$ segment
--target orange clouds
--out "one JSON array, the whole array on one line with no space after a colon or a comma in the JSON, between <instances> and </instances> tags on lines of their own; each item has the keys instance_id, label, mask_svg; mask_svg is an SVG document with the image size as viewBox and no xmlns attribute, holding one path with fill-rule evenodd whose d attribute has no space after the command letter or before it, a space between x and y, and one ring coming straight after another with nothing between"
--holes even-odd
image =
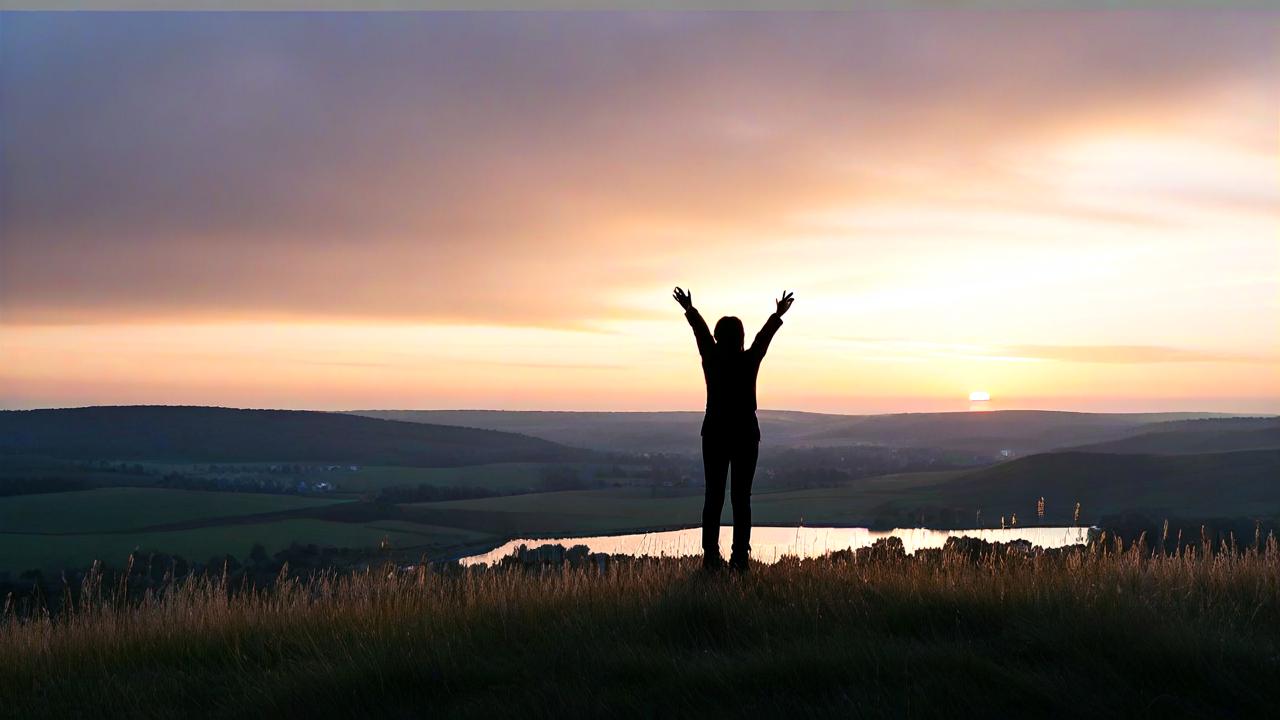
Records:
<instances>
[{"instance_id":1,"label":"orange clouds","mask_svg":"<svg viewBox=\"0 0 1280 720\"><path fill-rule=\"evenodd\" d=\"M0 71L0 348L7 354L0 403L106 398L326 406L574 405L614 396L617 407L697 404L666 289L691 284L707 313L759 314L782 286L798 289L796 318L782 339L796 355L779 357L777 403L826 407L821 390L853 399L871 389L903 398L957 396L955 387L985 386L1003 398L1089 392L1077 379L1151 398L1193 386L1216 398L1280 393L1266 373L1223 374L1223 362L1269 370L1280 347L1274 116L1280 101L1275 15L1248 13L881 13L781 14L116 15L6 15L0 31L7 54ZM135 369L176 335L192 349L151 373ZM902 336L913 346L849 347L836 336ZM1050 361L1012 372L1003 356ZM933 351L945 345L982 348L974 355ZM1151 371L1130 379L1128 364Z\"/></svg>"}]
</instances>

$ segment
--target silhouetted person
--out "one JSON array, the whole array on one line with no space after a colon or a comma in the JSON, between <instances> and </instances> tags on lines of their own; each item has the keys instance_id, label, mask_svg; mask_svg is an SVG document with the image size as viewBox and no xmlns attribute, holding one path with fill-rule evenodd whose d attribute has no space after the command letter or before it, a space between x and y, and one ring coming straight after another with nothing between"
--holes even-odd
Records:
<instances>
[{"instance_id":1,"label":"silhouetted person","mask_svg":"<svg viewBox=\"0 0 1280 720\"><path fill-rule=\"evenodd\" d=\"M757 408L755 386L760 364L774 335L782 324L781 318L793 303L793 294L784 291L782 298L776 301L776 311L757 334L750 348L745 348L743 323L737 317L723 317L716 323L714 336L693 304L691 294L676 286L673 296L682 307L695 335L707 388L706 414L701 432L706 490L703 514L702 541L705 569L718 569L723 563L719 547L719 530L727 477L732 467L731 496L733 515L733 539L730 568L745 571L749 561L751 524L750 493L758 456L760 433L755 412Z\"/></svg>"}]
</instances>

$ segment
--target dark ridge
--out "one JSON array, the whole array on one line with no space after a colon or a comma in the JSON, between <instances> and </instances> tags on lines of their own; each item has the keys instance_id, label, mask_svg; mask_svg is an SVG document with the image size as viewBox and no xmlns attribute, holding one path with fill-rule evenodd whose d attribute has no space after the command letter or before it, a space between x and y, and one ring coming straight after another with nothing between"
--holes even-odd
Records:
<instances>
[{"instance_id":1,"label":"dark ridge","mask_svg":"<svg viewBox=\"0 0 1280 720\"><path fill-rule=\"evenodd\" d=\"M39 455L62 458L237 462L304 461L432 467L519 461L562 461L584 457L586 451L515 433L443 425L402 422L326 412L286 410L259 410L188 406L105 406L68 409L0 411L0 455Z\"/></svg>"},{"instance_id":2,"label":"dark ridge","mask_svg":"<svg viewBox=\"0 0 1280 720\"><path fill-rule=\"evenodd\" d=\"M1190 454L1280 448L1280 419L1272 417L1254 418L1225 418L1161 423L1145 426L1142 433L1120 439L1073 448L1080 451L1107 453L1152 454Z\"/></svg>"},{"instance_id":3,"label":"dark ridge","mask_svg":"<svg viewBox=\"0 0 1280 720\"><path fill-rule=\"evenodd\" d=\"M1154 516L1179 515L1272 517L1280 513L1280 449L1176 455L1113 454L1071 451L1034 455L965 474L948 485L945 491L953 500L980 503L985 513L1016 511L1026 521L1037 498L1045 497L1049 516L1058 521L1071 517L1075 503L1080 502L1085 513L1082 519L1096 518L1100 513L1115 513L1139 509Z\"/></svg>"}]
</instances>

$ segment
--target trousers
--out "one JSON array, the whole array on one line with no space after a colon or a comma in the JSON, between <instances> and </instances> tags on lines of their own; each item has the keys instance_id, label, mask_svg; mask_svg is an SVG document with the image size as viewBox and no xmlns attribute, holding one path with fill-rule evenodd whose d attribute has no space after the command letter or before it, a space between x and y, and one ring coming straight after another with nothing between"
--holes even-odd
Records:
<instances>
[{"instance_id":1,"label":"trousers","mask_svg":"<svg viewBox=\"0 0 1280 720\"><path fill-rule=\"evenodd\" d=\"M750 500L751 488L758 458L759 442L757 438L748 436L703 436L702 447L706 491L703 512L702 546L706 556L719 556L719 528L727 482L729 484L733 517L732 556L740 560L748 559L750 552L751 518Z\"/></svg>"}]
</instances>

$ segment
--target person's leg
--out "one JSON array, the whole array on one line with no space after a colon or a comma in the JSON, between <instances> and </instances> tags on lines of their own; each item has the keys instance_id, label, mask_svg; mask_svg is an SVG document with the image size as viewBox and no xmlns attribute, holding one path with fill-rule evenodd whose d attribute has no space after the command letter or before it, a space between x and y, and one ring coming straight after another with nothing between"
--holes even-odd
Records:
<instances>
[{"instance_id":1,"label":"person's leg","mask_svg":"<svg viewBox=\"0 0 1280 720\"><path fill-rule=\"evenodd\" d=\"M750 498L752 484L758 458L759 441L751 439L735 443L731 457L732 467L731 498L733 513L733 539L731 565L740 569L745 569L750 552L751 519Z\"/></svg>"},{"instance_id":2,"label":"person's leg","mask_svg":"<svg viewBox=\"0 0 1280 720\"><path fill-rule=\"evenodd\" d=\"M703 512L702 541L705 562L718 563L721 559L719 545L720 519L723 507L730 458L725 442L711 438L703 437L703 453L705 488L705 496Z\"/></svg>"}]
</instances>

